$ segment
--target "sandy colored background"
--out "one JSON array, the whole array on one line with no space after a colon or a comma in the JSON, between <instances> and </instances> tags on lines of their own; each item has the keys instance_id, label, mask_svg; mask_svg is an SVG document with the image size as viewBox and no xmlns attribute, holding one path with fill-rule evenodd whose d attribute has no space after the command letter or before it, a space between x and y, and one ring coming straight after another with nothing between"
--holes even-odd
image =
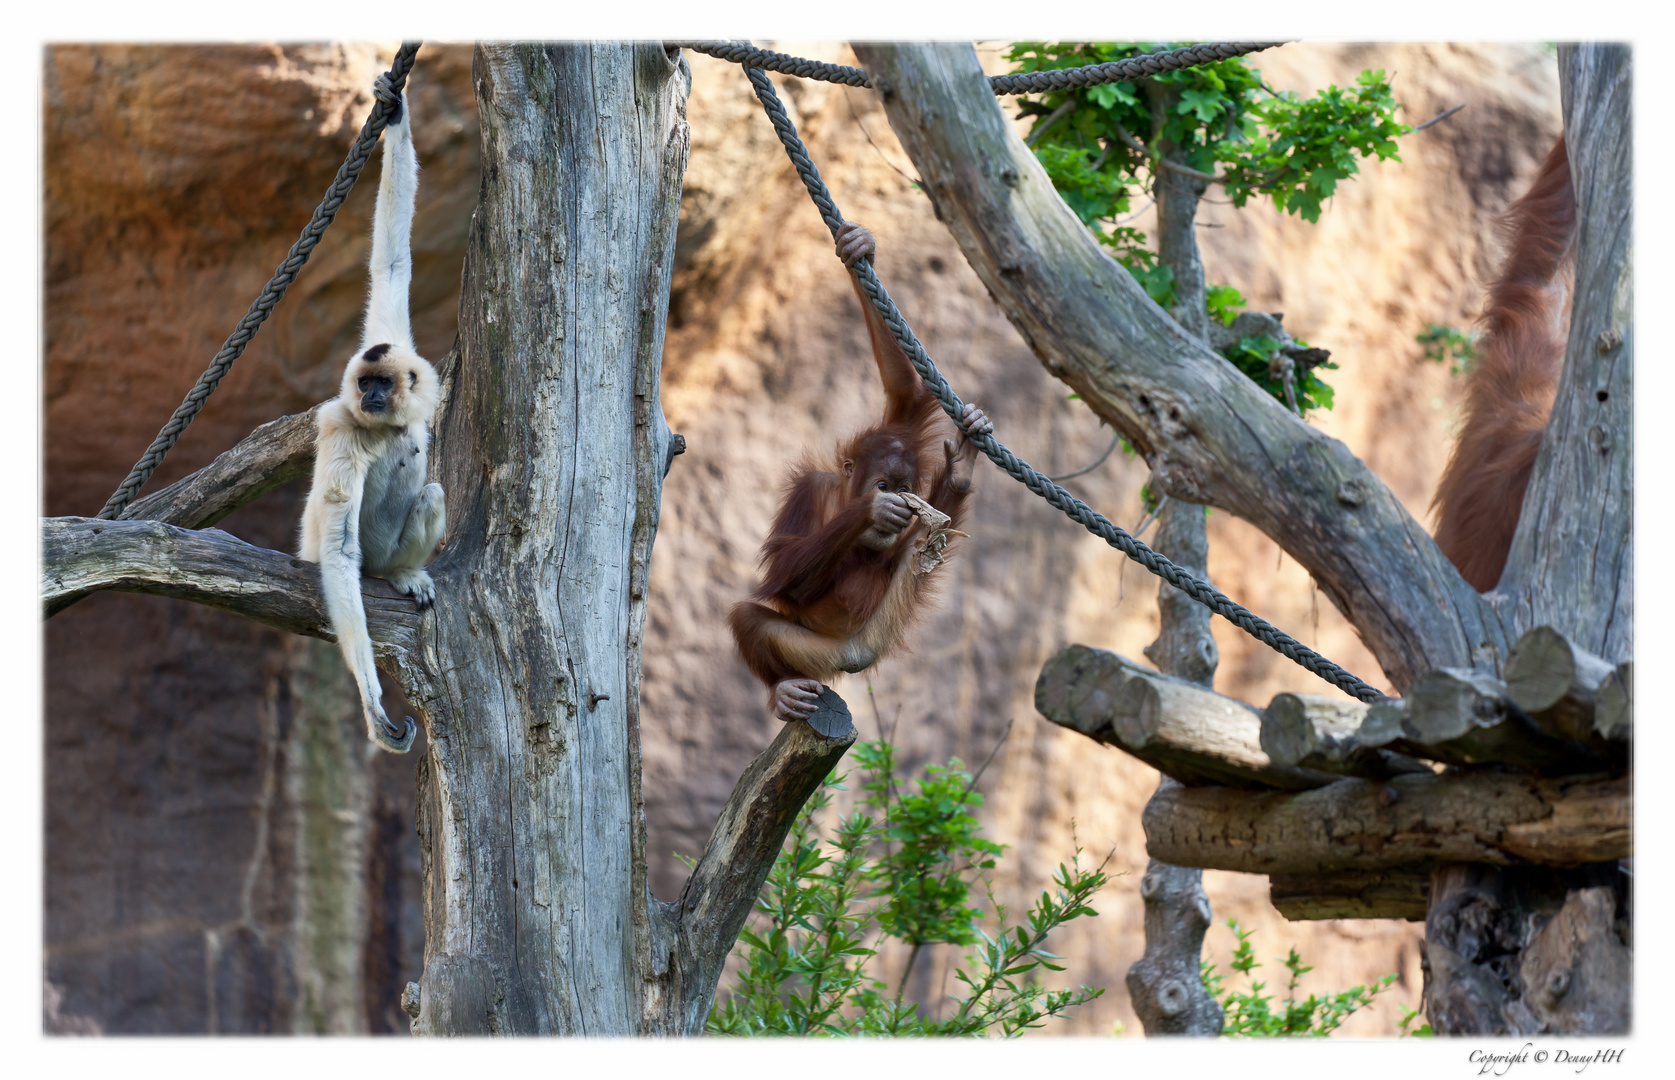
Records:
<instances>
[{"instance_id":1,"label":"sandy colored background","mask_svg":"<svg viewBox=\"0 0 1675 1080\"><path fill-rule=\"evenodd\" d=\"M99 594L47 623L47 1026L96 1031L404 1031L393 996L420 968L411 760L366 753L336 652L189 603ZM49 49L46 65L47 513L94 513L210 358L296 236L357 130L390 47L105 47ZM689 445L665 483L644 666L645 767L654 893L672 899L729 789L775 726L722 628L722 612L746 592L787 463L874 418L882 402L857 305L825 232L736 66L692 55L691 141L664 374L664 410ZM1336 410L1312 418L1370 464L1422 520L1447 449L1455 388L1412 339L1428 323L1469 324L1494 259L1490 223L1531 174L1559 130L1555 60L1536 46L1294 45L1255 58L1269 86L1308 93L1374 66L1391 72L1409 124L1466 101L1463 113L1402 141L1402 162L1374 163L1341 189L1317 224L1208 200L1199 213L1207 271L1339 361ZM1041 662L1072 641L1138 654L1156 633L1155 580L994 470L980 464L971 532L912 651L867 673L909 768L955 756L980 762L1013 726L981 783L988 834L1010 846L996 883L1002 900L1021 911L1071 849L1071 821L1087 853L1124 872L1099 898L1100 917L1068 927L1050 946L1070 961L1064 979L1107 987L1107 995L1050 1032L1139 1034L1121 978L1142 948L1138 886L1145 859L1139 817L1156 772L1041 721L1030 704ZM780 90L842 210L879 236L878 272L955 389L991 412L1001 440L1043 471L1068 472L1096 459L1111 435L1033 359L935 219L870 92L786 78ZM281 307L146 490L208 462L260 422L328 396L358 318L375 164ZM466 226L476 195L476 131L466 46L425 47L411 83L423 175L415 234L414 316L421 349L434 357L451 344ZM1256 928L1259 957L1274 962L1293 944L1314 967L1301 989L1324 993L1398 971L1397 988L1345 1032L1381 1036L1419 996L1418 925L1392 922L1287 923L1267 904L1265 878L1210 872L1205 881L1217 918ZM1266 536L1220 512L1210 518L1212 578L1234 598L1376 684L1384 680L1353 631ZM1325 685L1220 621L1218 690L1262 704L1280 690L1327 692ZM1136 523L1145 465L1114 457L1066 486L1121 525ZM272 495L222 523L253 543L288 548L302 493ZM940 997L949 958L930 948L910 987L924 1001ZM841 684L866 738L876 734L863 675ZM771 48L853 64L842 45L782 41ZM1224 967L1234 938L1218 925L1206 955ZM1000 46L982 44L985 65L1001 71ZM878 973L892 978L903 957L887 952Z\"/></svg>"}]
</instances>

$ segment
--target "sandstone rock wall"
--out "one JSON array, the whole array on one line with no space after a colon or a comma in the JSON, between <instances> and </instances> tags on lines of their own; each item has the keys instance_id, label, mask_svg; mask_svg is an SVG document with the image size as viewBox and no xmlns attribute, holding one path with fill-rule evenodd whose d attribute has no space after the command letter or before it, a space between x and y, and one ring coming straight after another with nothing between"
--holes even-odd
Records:
<instances>
[{"instance_id":1,"label":"sandstone rock wall","mask_svg":"<svg viewBox=\"0 0 1675 1080\"><path fill-rule=\"evenodd\" d=\"M47 984L55 1029L119 1031L405 1031L393 1000L420 960L410 760L366 753L336 651L186 603L100 594L47 623ZM54 47L46 59L46 395L47 513L94 513L237 322L312 211L371 103L367 87L394 50L392 46ZM736 67L693 55L692 136L665 369L664 409L690 446L667 479L645 656L645 770L654 892L672 899L727 793L773 729L720 624L725 607L747 592L785 463L872 418L881 403L855 301L823 229ZM1488 223L1535 167L1559 127L1554 62L1534 47L1291 45L1258 60L1270 85L1308 91L1371 67L1391 68L1410 123L1465 100L1462 114L1404 141L1403 162L1368 166L1313 227L1263 207L1203 206L1207 270L1340 361L1337 410L1318 421L1362 456L1422 515L1442 460L1453 397L1446 372L1424 360L1412 337L1428 322L1469 323L1489 264ZM1157 630L1152 579L983 464L973 525L913 652L870 673L879 712L912 766L954 755L977 762L1013 727L983 782L989 834L1010 845L999 893L1020 911L1071 849L1070 820L1088 854L1129 872L1101 896L1100 915L1054 940L1073 978L1109 988L1065 1032L1137 1031L1121 978L1141 950L1139 811L1156 782L1151 770L1050 727L1034 715L1030 695L1041 661L1072 640L1137 654ZM880 237L879 273L955 387L990 410L1002 440L1045 471L1065 472L1094 460L1110 436L1029 354L911 184L912 168L867 92L784 79L782 93L843 210ZM147 490L205 464L260 422L328 396L356 332L375 164L297 283ZM425 355L445 353L454 334L460 261L478 183L468 47L425 47L410 82L423 174L415 234L414 324ZM1264 958L1296 945L1316 968L1303 989L1332 990L1400 970L1402 1000L1418 1000L1417 926L1380 923L1285 924L1267 904L1264 879L1211 873L1206 883L1218 917L1257 927ZM1211 517L1211 576L1231 595L1376 683L1377 667L1335 610L1315 603L1305 574L1256 531L1219 513ZM1220 690L1252 699L1324 685L1222 624ZM1117 458L1067 486L1120 523L1136 522L1144 466ZM223 526L260 545L288 547L301 493L291 489L242 510ZM911 989L933 1003L945 987L947 958L933 950ZM867 738L877 734L863 676L841 685ZM781 41L788 52L853 63L840 45ZM1386 1004L1350 1030L1387 1035L1397 1012ZM1208 954L1225 965L1232 934L1215 929Z\"/></svg>"}]
</instances>

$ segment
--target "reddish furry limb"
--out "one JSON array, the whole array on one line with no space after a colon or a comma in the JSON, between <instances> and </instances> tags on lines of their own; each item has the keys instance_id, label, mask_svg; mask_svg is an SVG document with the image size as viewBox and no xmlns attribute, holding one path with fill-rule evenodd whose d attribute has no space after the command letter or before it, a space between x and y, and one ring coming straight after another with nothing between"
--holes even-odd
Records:
<instances>
[{"instance_id":1,"label":"reddish furry limb","mask_svg":"<svg viewBox=\"0 0 1675 1080\"><path fill-rule=\"evenodd\" d=\"M1514 203L1501 223L1509 244L1504 268L1488 297L1478 362L1467 375L1461 433L1432 502L1437 515L1436 542L1467 582L1482 593L1493 589L1500 579L1518 522L1525 491L1551 408L1564 356L1568 319L1564 306L1563 269L1575 229L1575 203L1565 143L1561 135L1527 193Z\"/></svg>"}]
</instances>

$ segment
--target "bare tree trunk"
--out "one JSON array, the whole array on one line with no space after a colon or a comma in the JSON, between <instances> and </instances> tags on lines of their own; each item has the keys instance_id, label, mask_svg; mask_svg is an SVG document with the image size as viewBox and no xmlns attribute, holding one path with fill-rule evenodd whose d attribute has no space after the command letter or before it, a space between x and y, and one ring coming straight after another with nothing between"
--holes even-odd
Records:
<instances>
[{"instance_id":1,"label":"bare tree trunk","mask_svg":"<svg viewBox=\"0 0 1675 1080\"><path fill-rule=\"evenodd\" d=\"M1204 936L1213 918L1202 884L1202 870L1151 859L1141 883L1144 908L1145 952L1125 976L1132 1003L1147 1034L1220 1035L1224 1020L1223 1010L1207 991L1199 974ZM1208 332L1204 274L1193 226L1204 183L1159 167L1153 177L1158 212L1159 262L1171 269L1176 285L1175 319L1202 341ZM1160 584L1158 594L1161 627L1159 636L1144 651L1160 671L1212 688L1218 657L1208 610L1170 585ZM1172 498L1161 510L1153 548L1201 579L1208 580L1206 519L1203 506ZM1155 117L1153 138L1162 127L1161 116L1175 96L1160 84L1148 83ZM1159 778L1159 792L1178 784L1166 775ZM1154 147L1162 157L1175 148L1166 145Z\"/></svg>"},{"instance_id":2,"label":"bare tree trunk","mask_svg":"<svg viewBox=\"0 0 1675 1080\"><path fill-rule=\"evenodd\" d=\"M658 398L663 324L681 178L689 141L683 111L690 75L657 45L480 45L473 70L481 128L483 185L466 259L457 360L442 372L447 403L437 429L439 479L448 493L449 547L432 568L441 600L421 631L415 654L391 657L427 725L431 747L421 765L419 821L425 881L426 960L414 1029L424 1034L635 1034L653 933L643 872L644 819L639 784L639 644L645 617L646 571L670 440Z\"/></svg>"},{"instance_id":3,"label":"bare tree trunk","mask_svg":"<svg viewBox=\"0 0 1675 1080\"><path fill-rule=\"evenodd\" d=\"M1559 390L1525 498L1508 565L1493 598L1515 627L1547 626L1613 665L1631 659L1633 646L1632 481L1632 60L1627 45L1565 45L1558 52L1566 135L1577 200L1577 265L1567 353ZM1613 862L1542 874L1479 864L1439 864L1432 878L1425 959L1427 1014L1437 1032L1529 1034L1548 1032L1625 1033L1630 1023L1631 875Z\"/></svg>"}]
</instances>

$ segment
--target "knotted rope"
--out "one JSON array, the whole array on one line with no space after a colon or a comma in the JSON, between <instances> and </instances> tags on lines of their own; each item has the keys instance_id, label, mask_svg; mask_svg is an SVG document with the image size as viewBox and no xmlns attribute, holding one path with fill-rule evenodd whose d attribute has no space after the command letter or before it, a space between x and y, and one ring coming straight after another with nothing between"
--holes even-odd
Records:
<instances>
[{"instance_id":1,"label":"knotted rope","mask_svg":"<svg viewBox=\"0 0 1675 1080\"><path fill-rule=\"evenodd\" d=\"M1025 463L989 434L969 437L993 463L1055 507L1160 578L1314 674L1363 701L1372 702L1385 697L1371 685L1302 644L1133 537ZM927 386L949 416L959 424L965 405L948 385L899 312L867 259L859 260L852 268L861 286ZM745 71L787 153L834 238L844 220L762 68L746 66Z\"/></svg>"},{"instance_id":2,"label":"knotted rope","mask_svg":"<svg viewBox=\"0 0 1675 1080\"><path fill-rule=\"evenodd\" d=\"M988 77L994 94L1023 94L1092 86L1152 76L1271 48L1280 42L1224 42L1193 45L1094 65ZM728 41L687 41L666 43L750 67L811 79L864 88L871 87L868 75L861 68L825 63Z\"/></svg>"}]
</instances>

